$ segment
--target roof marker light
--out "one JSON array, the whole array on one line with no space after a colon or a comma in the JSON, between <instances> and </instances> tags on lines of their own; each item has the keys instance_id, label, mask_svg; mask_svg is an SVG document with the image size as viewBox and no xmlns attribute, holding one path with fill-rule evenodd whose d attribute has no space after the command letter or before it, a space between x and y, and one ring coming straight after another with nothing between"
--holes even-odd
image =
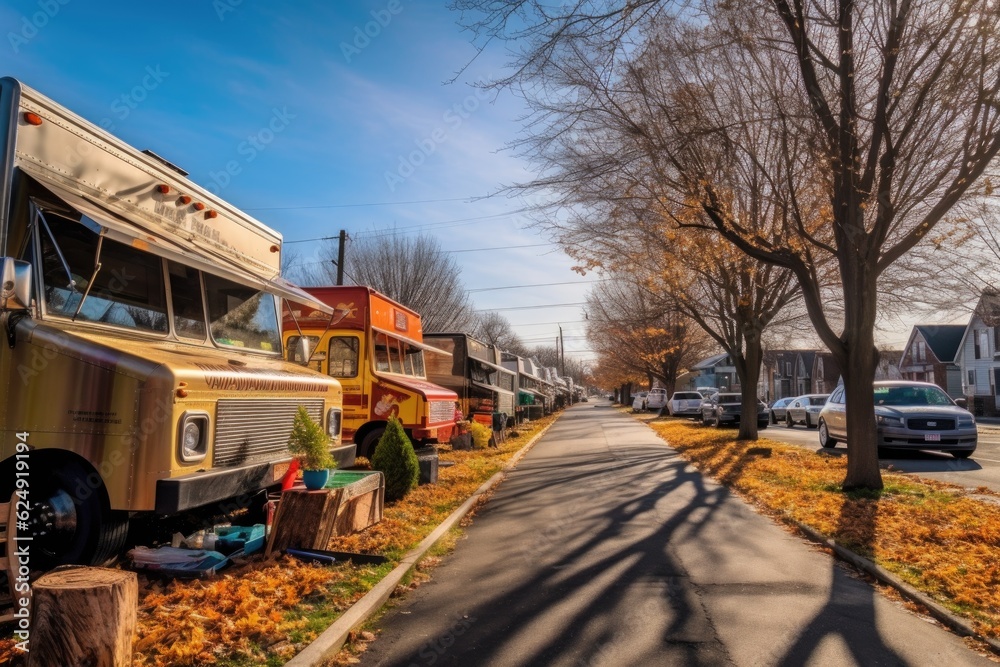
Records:
<instances>
[{"instance_id":1,"label":"roof marker light","mask_svg":"<svg viewBox=\"0 0 1000 667\"><path fill-rule=\"evenodd\" d=\"M23 115L24 121L31 125L38 126L42 124L43 122L42 118L38 115L34 113L30 112L25 112Z\"/></svg>"},{"instance_id":2,"label":"roof marker light","mask_svg":"<svg viewBox=\"0 0 1000 667\"><path fill-rule=\"evenodd\" d=\"M200 211L205 209L205 204L204 204L200 202L197 202L193 204L193 208L196 210Z\"/></svg>"},{"instance_id":3,"label":"roof marker light","mask_svg":"<svg viewBox=\"0 0 1000 667\"><path fill-rule=\"evenodd\" d=\"M190 204L192 200L191 196L185 195L181 195L178 200L179 204L184 205Z\"/></svg>"},{"instance_id":4,"label":"roof marker light","mask_svg":"<svg viewBox=\"0 0 1000 667\"><path fill-rule=\"evenodd\" d=\"M205 219L212 219L217 217L218 213L214 210L209 210L204 213Z\"/></svg>"},{"instance_id":5,"label":"roof marker light","mask_svg":"<svg viewBox=\"0 0 1000 667\"><path fill-rule=\"evenodd\" d=\"M278 244L274 244L270 246L270 252L275 253L279 252L280 251L280 247Z\"/></svg>"},{"instance_id":6,"label":"roof marker light","mask_svg":"<svg viewBox=\"0 0 1000 667\"><path fill-rule=\"evenodd\" d=\"M167 194L169 193L171 189L169 185L163 184L161 184L157 186L157 190L162 194Z\"/></svg>"}]
</instances>

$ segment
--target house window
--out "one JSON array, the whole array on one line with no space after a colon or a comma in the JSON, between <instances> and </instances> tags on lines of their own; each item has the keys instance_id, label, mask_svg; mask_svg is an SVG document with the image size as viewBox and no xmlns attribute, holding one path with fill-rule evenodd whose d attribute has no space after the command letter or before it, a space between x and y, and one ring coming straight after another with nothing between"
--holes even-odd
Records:
<instances>
[{"instance_id":1,"label":"house window","mask_svg":"<svg viewBox=\"0 0 1000 667\"><path fill-rule=\"evenodd\" d=\"M922 341L916 341L914 345L914 356L916 361L920 362L924 362L926 359L926 346L925 342L921 340Z\"/></svg>"},{"instance_id":2,"label":"house window","mask_svg":"<svg viewBox=\"0 0 1000 667\"><path fill-rule=\"evenodd\" d=\"M969 369L967 372L967 383L970 390L974 390L976 387L976 371L973 369Z\"/></svg>"},{"instance_id":3,"label":"house window","mask_svg":"<svg viewBox=\"0 0 1000 667\"><path fill-rule=\"evenodd\" d=\"M785 373L786 377L791 377L792 375L792 364L790 361L786 361L785 364Z\"/></svg>"},{"instance_id":4,"label":"house window","mask_svg":"<svg viewBox=\"0 0 1000 667\"><path fill-rule=\"evenodd\" d=\"M981 359L986 358L989 354L989 334L988 330L976 330L975 340L974 357L976 359Z\"/></svg>"},{"instance_id":5,"label":"house window","mask_svg":"<svg viewBox=\"0 0 1000 667\"><path fill-rule=\"evenodd\" d=\"M817 379L821 380L824 379L824 374L823 361L822 357L817 359L816 371ZM819 386L822 387L822 381ZM819 390L821 393L822 391L821 387Z\"/></svg>"}]
</instances>

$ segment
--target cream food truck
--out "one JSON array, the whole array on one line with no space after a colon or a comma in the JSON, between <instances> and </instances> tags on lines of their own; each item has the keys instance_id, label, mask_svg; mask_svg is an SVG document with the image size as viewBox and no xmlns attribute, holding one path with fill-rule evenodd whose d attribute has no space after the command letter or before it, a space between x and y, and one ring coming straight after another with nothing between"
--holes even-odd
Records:
<instances>
[{"instance_id":1,"label":"cream food truck","mask_svg":"<svg viewBox=\"0 0 1000 667\"><path fill-rule=\"evenodd\" d=\"M18 532L30 536L32 570L63 563L102 563L122 549L130 515L141 512L167 515L256 492L280 481L292 459L286 446L296 409L303 405L333 438L332 450L341 464L353 464L354 444L340 444L342 391L338 380L282 360L281 301L287 298L333 315L329 307L280 278L281 235L185 178L186 174L151 153L138 151L12 78L0 78L0 320L0 375L4 388L0 418L0 497L18 503Z\"/></svg>"}]
</instances>

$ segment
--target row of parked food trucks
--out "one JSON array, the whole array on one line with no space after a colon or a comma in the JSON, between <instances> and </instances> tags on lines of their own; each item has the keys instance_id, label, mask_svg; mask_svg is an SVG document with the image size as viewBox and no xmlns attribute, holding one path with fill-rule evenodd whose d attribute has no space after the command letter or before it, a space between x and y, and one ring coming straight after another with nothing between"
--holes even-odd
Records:
<instances>
[{"instance_id":1,"label":"row of parked food trucks","mask_svg":"<svg viewBox=\"0 0 1000 667\"><path fill-rule=\"evenodd\" d=\"M282 481L293 461L286 444L300 405L330 435L332 452L341 467L352 466L356 455L370 456L390 416L398 417L416 446L450 439L459 407L463 416L500 414L516 419L554 410L573 387L530 360L512 357L465 334L424 334L419 314L366 286L299 288L280 278L282 236L187 178L185 172L152 153L138 150L12 78L0 78L0 327L5 339L0 348L0 507L10 499L11 513L0 516L0 549L18 531L31 547L32 570L67 563L99 564L118 554L124 544L130 520L140 513L170 515L236 498L246 500Z\"/></svg>"}]
</instances>

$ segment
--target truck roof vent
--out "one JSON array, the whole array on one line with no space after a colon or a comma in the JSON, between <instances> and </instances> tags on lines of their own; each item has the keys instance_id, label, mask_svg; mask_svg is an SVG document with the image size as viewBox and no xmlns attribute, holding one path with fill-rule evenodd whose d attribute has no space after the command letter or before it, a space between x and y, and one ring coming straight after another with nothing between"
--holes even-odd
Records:
<instances>
[{"instance_id":1,"label":"truck roof vent","mask_svg":"<svg viewBox=\"0 0 1000 667\"><path fill-rule=\"evenodd\" d=\"M156 160L176 172L185 177L189 175L189 173L148 149L143 149L142 153Z\"/></svg>"}]
</instances>

